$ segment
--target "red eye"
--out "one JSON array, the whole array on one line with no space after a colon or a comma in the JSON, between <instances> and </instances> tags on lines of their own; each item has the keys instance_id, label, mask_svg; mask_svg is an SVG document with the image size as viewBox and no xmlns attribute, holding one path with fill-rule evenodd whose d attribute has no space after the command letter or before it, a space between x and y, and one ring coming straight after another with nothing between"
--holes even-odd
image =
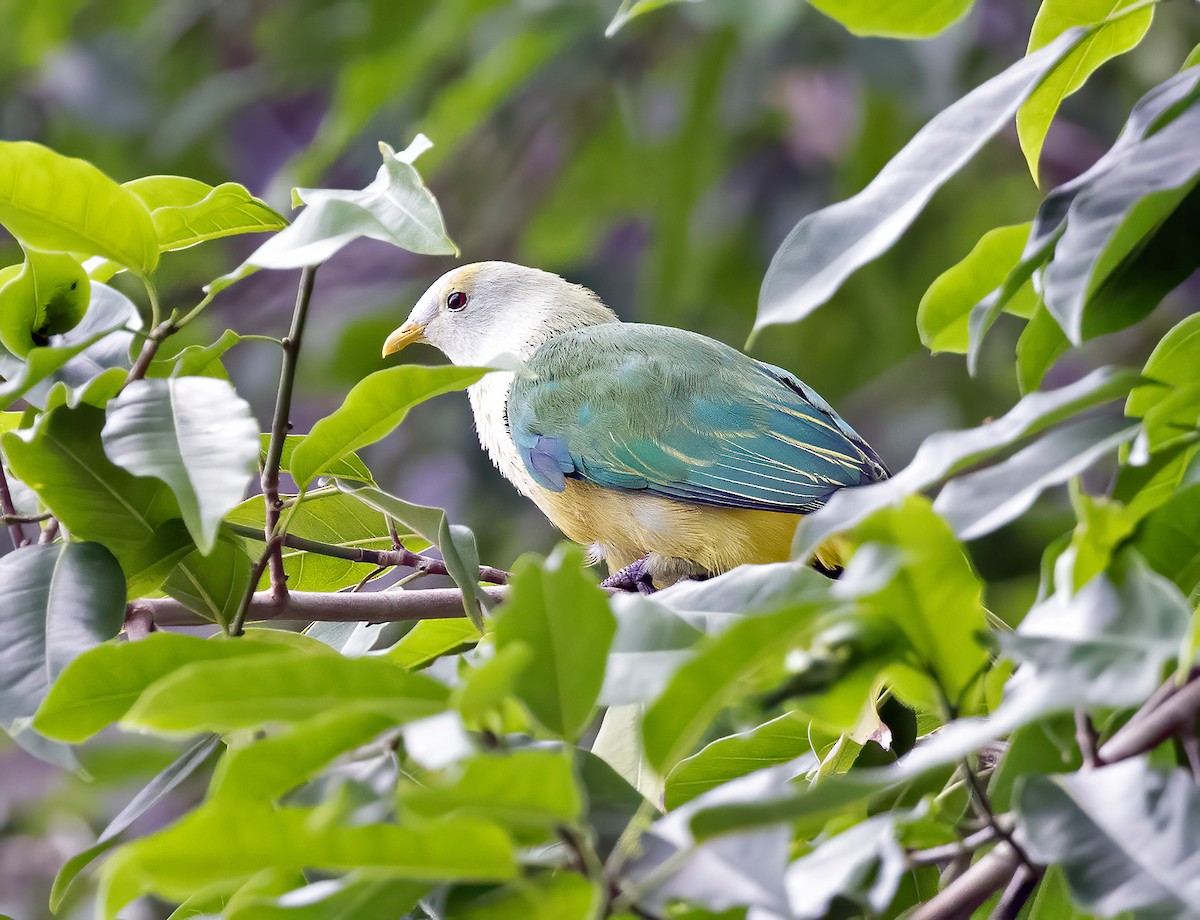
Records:
<instances>
[{"instance_id":1,"label":"red eye","mask_svg":"<svg viewBox=\"0 0 1200 920\"><path fill-rule=\"evenodd\" d=\"M466 307L468 300L467 295L460 291L456 291L449 294L446 301L447 307L453 311L460 311Z\"/></svg>"}]
</instances>

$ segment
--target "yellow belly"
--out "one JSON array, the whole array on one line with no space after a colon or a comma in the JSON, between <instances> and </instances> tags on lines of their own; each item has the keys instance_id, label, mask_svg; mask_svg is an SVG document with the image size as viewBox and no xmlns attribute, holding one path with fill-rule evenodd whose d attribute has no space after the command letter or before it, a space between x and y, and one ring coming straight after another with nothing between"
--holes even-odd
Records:
<instances>
[{"instance_id":1,"label":"yellow belly","mask_svg":"<svg viewBox=\"0 0 1200 920\"><path fill-rule=\"evenodd\" d=\"M565 491L558 493L539 488L531 490L531 497L556 527L574 541L597 546L613 572L649 554L689 564L693 570L717 574L747 563L763 564L788 560L795 531L802 516L795 514L688 504L646 494L615 491L577 480L567 480ZM829 568L842 564L837 547L826 545L818 554L818 560ZM670 573L671 565L659 565L664 575ZM688 568L676 566L676 578Z\"/></svg>"}]
</instances>

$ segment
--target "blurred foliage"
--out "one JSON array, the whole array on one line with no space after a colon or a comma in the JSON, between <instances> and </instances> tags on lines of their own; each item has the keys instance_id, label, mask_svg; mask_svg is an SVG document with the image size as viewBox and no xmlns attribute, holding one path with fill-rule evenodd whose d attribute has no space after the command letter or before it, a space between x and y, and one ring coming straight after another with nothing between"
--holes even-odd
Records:
<instances>
[{"instance_id":1,"label":"blurred foliage","mask_svg":"<svg viewBox=\"0 0 1200 920\"><path fill-rule=\"evenodd\" d=\"M798 0L730 0L621 6L638 15L604 38L618 6L587 0L367 0L223 3L191 0L31 3L0 1L0 140L32 140L88 161L119 182L167 173L226 187L268 227L289 210L291 187L363 188L378 169L377 138L400 150L420 132L435 142L419 163L464 261L499 258L540 266L592 287L626 319L685 326L739 345L752 329L760 285L776 247L800 217L860 191L930 117L1062 30L1054 5L983 0L938 38L917 43L860 38ZM562 702L520 651L552 629L553 610L536 600L540 581L590 604L595 589L553 560L519 569L523 601L497 636L497 655L467 658L453 704L470 729L576 735L597 701L610 707L591 750L618 764L646 701L662 777L625 771L640 791L662 787L672 808L759 765L811 754L816 777L891 756L858 724L845 734L796 733L755 707L782 680L825 726L849 727L879 673L923 708L951 686L955 710L992 711L997 694L961 671L983 654L970 638L986 609L1015 626L1038 594L1054 597L1056 566L1076 588L1102 570L1159 614L1151 653L1110 672L1117 677L1078 704L1115 708L1139 703L1176 646L1181 608L1154 577L1115 551L1132 534L1157 573L1194 585L1193 485L1154 510L1157 467L1122 467L1115 494L1137 514L1059 490L964 548L919 498L870 521L857 535L870 543L840 596L764 605L738 629L714 636L686 598L635 614L675 630L670 642L617 606L617 641L607 663L610 677L626 642L687 666L632 700L598 687L610 625L596 607L597 635ZM1035 311L1018 351L1020 381L1009 358L1029 310L1017 305L995 327L973 377L958 356L930 357L921 342L961 352L972 342L963 327L917 328L916 305L942 287L956 322L1022 258L1019 245L973 248L985 232L1029 221L1047 191L1086 171L1113 142L1134 102L1177 70L1200 35L1190 4L1161 3L1142 43L1097 71L1079 92L1051 86L1008 128L944 186L893 249L854 275L804 323L773 327L755 343L755 356L793 370L832 401L899 471L927 434L1001 417L1026 391L1074 384L1100 362L1140 368L1164 333L1193 342L1181 319L1198 305L1194 278L1141 322L1068 351L1048 310ZM80 850L179 749L108 735L78 750L92 784L44 766L13 746L1 749L0 912L41 917L55 868ZM381 362L378 346L430 281L455 263L357 239L319 274L292 420L306 432ZM479 557L500 566L555 539L537 512L498 482L476 448L464 399L415 409L399 433L362 451L380 488L438 506L477 532ZM384 756L375 764L310 780L303 827L274 828L337 859L370 849L399 861L415 841L359 834L402 810L464 811L466 823L421 839L430 864L408 869L418 878L470 875L445 842L477 832L493 879L513 874L507 838L491 835L495 820L441 764L402 781L396 805L377 794L397 785ZM536 765L540 789L521 786L533 750L508 760L475 752L463 773L491 777L487 804L511 792L514 806L543 816L506 834L539 842L555 821L624 826L643 799L596 755L575 762L589 814L555 753ZM948 793L924 816L902 770L862 792L830 783L841 830L885 797L899 808L888 819L855 825L862 863L888 879L897 866L896 826L911 847L939 845L967 803ZM168 490L154 487L118 535L88 530L103 514L59 515L75 534L113 543L121 564L156 585L166 577L141 558L146 543L172 549L168 563L240 592L241 541L221 530L221 572L200 572ZM72 354L37 350L75 308L61 297L46 300L10 351L56 373L40 390L3 367L4 395L44 407L82 401L59 415L68 440L94 429L113 382L70 378ZM263 271L231 286L165 347L166 356L235 333L283 335L293 297L290 284ZM193 307L204 284L250 257L256 241L239 237L187 249L164 245L155 279L163 311ZM578 876L558 874L491 891L458 885L448 897L455 916L522 916L522 896L582 915L598 894ZM275 393L275 351L249 337L237 348L178 353L192 375L223 365L258 418L266 418ZM1084 904L1104 904L1105 892L1070 859L1096 811L1086 802L1059 807L1060 833L1042 833L1037 850L1065 866L1048 877L1046 898L1085 891ZM378 716L359 712L334 735L315 702L273 738L286 762L325 737L330 759L378 733ZM142 287L126 273L91 281L93 323L102 297L118 320L74 329L58 344L98 349L89 335L155 318ZM1114 434L1062 428L1056 454L998 464L992 484L1060 483L1078 472L1068 461ZM1069 770L1046 719L1014 735L1008 772ZM385 537L348 527L336 492L312 499L296 531L337 544ZM302 880L268 861L227 916L260 916ZM1079 792L1102 798L1139 773L1112 786L1054 779L1026 787L1014 806L1028 815ZM945 604L969 611L950 647L886 615L918 597L917 612L935 622ZM346 876L323 898L377 897L405 912L426 888ZM1182 403L1159 403L1143 386L1129 401L1156 450L1177 430ZM158 827L198 800L196 755L170 777L183 791L151 804L144 827ZM1005 645L1027 674L1066 655L1067 639L1048 630ZM126 723L159 729L198 726L160 694ZM827 805L783 782L753 794L788 802L802 828ZM345 666L367 695L421 693L379 668ZM1065 698L1096 678L1085 655L1037 697ZM1162 348L1147 371L1185 391L1195 371ZM149 270L131 242L165 230L135 227L104 257ZM125 850L109 880L155 871L150 848ZM195 826L223 827L242 806L217 803L191 813ZM0 263L62 277L6 239ZM339 562L304 577L350 585L368 573ZM53 468L31 453L27 479L51 502ZM811 654L798 673L774 639L782 628ZM401 664L423 664L464 644L458 633ZM905 896L930 895L937 873L910 873ZM441 518L430 531L451 552L466 539ZM706 820L754 827L755 814L716 810ZM1033 185L1026 163L1056 107ZM1106 48L1129 45L1149 16L1137 15ZM315 821L342 822L344 839L311 834ZM895 24L850 22L857 33L893 34ZM63 912L83 916L88 898L73 888ZM933 584L920 554L949 561ZM823 878L822 863L800 861L799 877ZM1084 483L1104 484L1114 464L1089 470ZM868 888L850 894L878 909L883 894ZM195 877L159 889L182 900ZM1132 804L1129 820L1154 819L1154 808ZM296 665L300 651L263 653ZM70 764L66 747L38 753ZM658 840L681 844L664 820ZM1106 56L1089 51L1080 75ZM125 917L166 915L145 905ZM309 781L302 764L284 782ZM106 214L115 228L123 195ZM1137 629L1116 623L1118 641Z\"/></svg>"}]
</instances>

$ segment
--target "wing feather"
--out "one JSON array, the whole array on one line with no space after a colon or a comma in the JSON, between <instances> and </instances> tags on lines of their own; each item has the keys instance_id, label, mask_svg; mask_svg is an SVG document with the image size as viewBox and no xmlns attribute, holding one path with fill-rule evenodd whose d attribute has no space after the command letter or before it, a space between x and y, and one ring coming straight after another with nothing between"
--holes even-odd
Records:
<instances>
[{"instance_id":1,"label":"wing feather","mask_svg":"<svg viewBox=\"0 0 1200 920\"><path fill-rule=\"evenodd\" d=\"M579 478L609 489L646 492L680 501L724 507L807 513L822 505L835 490L883 479L888 472L875 452L821 397L787 371L755 361L716 341L686 331L665 327L612 323L557 336L537 351L529 364L531 374L516 377L508 400L509 427L531 477L543 487L562 492L566 478Z\"/></svg>"}]
</instances>

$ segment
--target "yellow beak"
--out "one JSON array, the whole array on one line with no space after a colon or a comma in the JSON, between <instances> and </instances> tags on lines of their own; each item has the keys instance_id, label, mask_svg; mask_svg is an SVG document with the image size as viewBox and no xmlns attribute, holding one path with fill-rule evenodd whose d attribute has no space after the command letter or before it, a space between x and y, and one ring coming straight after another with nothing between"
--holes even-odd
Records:
<instances>
[{"instance_id":1,"label":"yellow beak","mask_svg":"<svg viewBox=\"0 0 1200 920\"><path fill-rule=\"evenodd\" d=\"M382 355L386 357L400 351L411 343L424 341L423 334L425 326L410 320L389 335L383 346Z\"/></svg>"}]
</instances>

